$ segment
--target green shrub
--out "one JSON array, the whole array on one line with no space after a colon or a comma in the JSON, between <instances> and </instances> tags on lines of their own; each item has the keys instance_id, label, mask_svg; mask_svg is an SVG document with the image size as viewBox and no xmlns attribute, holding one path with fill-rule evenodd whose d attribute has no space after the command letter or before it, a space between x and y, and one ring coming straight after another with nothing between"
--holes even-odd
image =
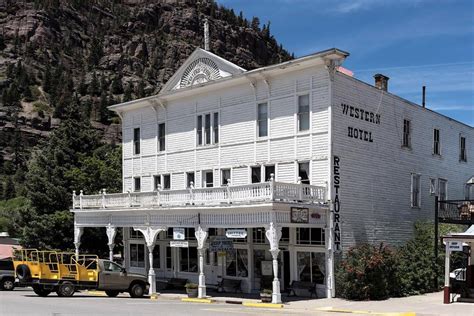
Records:
<instances>
[{"instance_id":1,"label":"green shrub","mask_svg":"<svg viewBox=\"0 0 474 316\"><path fill-rule=\"evenodd\" d=\"M367 244L363 244L352 248L347 252L347 257L341 262L340 267L336 275L338 287L338 295L353 300L376 300L385 299L393 295L392 290L396 281L396 257L392 249L382 244L378 247Z\"/></svg>"}]
</instances>

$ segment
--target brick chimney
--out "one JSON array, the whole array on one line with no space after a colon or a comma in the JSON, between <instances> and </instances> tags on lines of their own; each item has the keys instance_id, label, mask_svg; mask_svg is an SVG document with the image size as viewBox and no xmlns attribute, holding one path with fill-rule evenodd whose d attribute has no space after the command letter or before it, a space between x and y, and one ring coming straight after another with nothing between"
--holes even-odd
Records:
<instances>
[{"instance_id":1,"label":"brick chimney","mask_svg":"<svg viewBox=\"0 0 474 316\"><path fill-rule=\"evenodd\" d=\"M388 83L389 77L386 76L381 74L376 74L374 75L375 83L375 87L381 90L388 91Z\"/></svg>"}]
</instances>

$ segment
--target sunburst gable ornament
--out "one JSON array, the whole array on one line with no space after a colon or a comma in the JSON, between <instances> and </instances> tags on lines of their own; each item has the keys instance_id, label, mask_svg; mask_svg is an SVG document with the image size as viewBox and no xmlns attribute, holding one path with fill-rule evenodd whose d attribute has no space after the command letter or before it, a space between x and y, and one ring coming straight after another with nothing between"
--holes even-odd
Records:
<instances>
[{"instance_id":1,"label":"sunburst gable ornament","mask_svg":"<svg viewBox=\"0 0 474 316\"><path fill-rule=\"evenodd\" d=\"M221 78L220 71L215 62L208 58L199 58L192 62L185 70L181 78L179 87L182 88L187 87L198 84L204 83L212 80L216 80Z\"/></svg>"}]
</instances>

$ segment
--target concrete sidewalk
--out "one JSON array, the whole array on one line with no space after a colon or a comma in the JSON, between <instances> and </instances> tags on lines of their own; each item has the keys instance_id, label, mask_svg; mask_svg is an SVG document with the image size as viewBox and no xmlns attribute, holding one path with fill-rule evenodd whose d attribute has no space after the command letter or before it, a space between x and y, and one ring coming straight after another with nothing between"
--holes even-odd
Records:
<instances>
[{"instance_id":1,"label":"concrete sidewalk","mask_svg":"<svg viewBox=\"0 0 474 316\"><path fill-rule=\"evenodd\" d=\"M346 315L350 313L366 315L414 315L413 314L424 316L432 315L461 316L474 316L474 304L468 303L461 303L443 304L443 292L427 294L402 298L393 298L381 301L349 301L341 299L310 299L286 301L286 303L284 298L284 310L290 314L321 314L342 315ZM212 296L211 299L216 303L259 303L259 299L225 296ZM158 300L180 300L187 297L187 294L167 293L163 293L159 295ZM219 295L221 293L211 293Z\"/></svg>"}]
</instances>

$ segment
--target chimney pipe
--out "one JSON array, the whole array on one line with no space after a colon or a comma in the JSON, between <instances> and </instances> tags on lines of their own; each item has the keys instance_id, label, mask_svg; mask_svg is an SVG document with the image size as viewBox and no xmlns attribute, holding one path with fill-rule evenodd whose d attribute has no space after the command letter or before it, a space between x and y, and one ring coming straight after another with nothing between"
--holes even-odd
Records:
<instances>
[{"instance_id":1,"label":"chimney pipe","mask_svg":"<svg viewBox=\"0 0 474 316\"><path fill-rule=\"evenodd\" d=\"M422 107L425 108L426 92L426 86L423 86L422 89Z\"/></svg>"},{"instance_id":2,"label":"chimney pipe","mask_svg":"<svg viewBox=\"0 0 474 316\"><path fill-rule=\"evenodd\" d=\"M388 91L388 83L389 77L386 76L381 74L376 74L374 75L375 83L375 87L379 89L384 91Z\"/></svg>"}]
</instances>

